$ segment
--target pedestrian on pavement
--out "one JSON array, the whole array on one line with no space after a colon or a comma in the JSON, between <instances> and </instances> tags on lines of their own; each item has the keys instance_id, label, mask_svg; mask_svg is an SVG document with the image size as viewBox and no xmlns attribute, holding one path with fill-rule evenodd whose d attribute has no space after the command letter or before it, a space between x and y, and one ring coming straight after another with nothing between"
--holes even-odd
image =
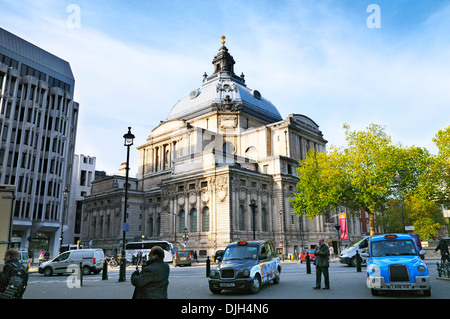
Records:
<instances>
[{"instance_id":1,"label":"pedestrian on pavement","mask_svg":"<svg viewBox=\"0 0 450 319\"><path fill-rule=\"evenodd\" d=\"M195 260L198 264L198 258L197 253L195 250L193 254L194 258L194 262Z\"/></svg>"},{"instance_id":2,"label":"pedestrian on pavement","mask_svg":"<svg viewBox=\"0 0 450 319\"><path fill-rule=\"evenodd\" d=\"M5 263L3 268L0 272L0 299L22 299L23 293L25 292L28 280L28 273L26 268L20 264L19 259L19 251L16 249L10 249L5 252L4 259Z\"/></svg>"},{"instance_id":3,"label":"pedestrian on pavement","mask_svg":"<svg viewBox=\"0 0 450 319\"><path fill-rule=\"evenodd\" d=\"M321 281L322 273L324 276L324 283L325 285L323 289L330 289L329 280L329 270L328 272L329 264L329 255L330 255L328 247L324 244L324 240L322 237L319 241L319 245L315 251L316 260L315 258L316 274L316 285L312 289L321 289Z\"/></svg>"},{"instance_id":4,"label":"pedestrian on pavement","mask_svg":"<svg viewBox=\"0 0 450 319\"><path fill-rule=\"evenodd\" d=\"M332 245L330 244L329 248L330 258L333 262L334 260L334 249Z\"/></svg>"},{"instance_id":5,"label":"pedestrian on pavement","mask_svg":"<svg viewBox=\"0 0 450 319\"><path fill-rule=\"evenodd\" d=\"M142 261L142 252L139 251L137 254L137 265L140 266Z\"/></svg>"},{"instance_id":6,"label":"pedestrian on pavement","mask_svg":"<svg viewBox=\"0 0 450 319\"><path fill-rule=\"evenodd\" d=\"M154 246L151 250L148 256L148 260L146 265L140 273L138 269L131 275L131 283L135 288L133 296L133 299L168 299L167 291L169 282L168 280L170 269L168 265L164 261L164 250L158 246Z\"/></svg>"},{"instance_id":7,"label":"pedestrian on pavement","mask_svg":"<svg viewBox=\"0 0 450 319\"><path fill-rule=\"evenodd\" d=\"M445 260L449 262L450 262L449 251L448 245L445 239L444 239L439 235L438 234L437 238L439 241L439 242L435 250L436 253L439 249L440 250L441 256L441 261L444 262Z\"/></svg>"},{"instance_id":8,"label":"pedestrian on pavement","mask_svg":"<svg viewBox=\"0 0 450 319\"><path fill-rule=\"evenodd\" d=\"M44 254L43 250L41 250L38 256L39 264L39 265L44 262Z\"/></svg>"}]
</instances>

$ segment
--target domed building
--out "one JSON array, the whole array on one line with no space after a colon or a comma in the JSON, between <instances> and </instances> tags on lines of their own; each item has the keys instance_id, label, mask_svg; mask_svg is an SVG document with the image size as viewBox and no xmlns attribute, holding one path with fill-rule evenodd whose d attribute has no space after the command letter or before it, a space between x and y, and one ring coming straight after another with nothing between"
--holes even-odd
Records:
<instances>
[{"instance_id":1,"label":"domed building","mask_svg":"<svg viewBox=\"0 0 450 319\"><path fill-rule=\"evenodd\" d=\"M236 75L234 69L235 61L228 51L223 38L222 45L213 60L213 72L209 76L205 73L200 87L189 92L172 107L165 121L152 130L144 145L137 147L139 154L137 179L131 179L129 194L129 216L130 229L127 235L127 241L138 240L143 236L148 239L164 239L186 245L187 249L197 251L200 259L213 254L216 250L225 248L228 243L239 240L270 239L287 254L317 244L319 237L336 238L336 234L327 217L318 217L312 221L294 214L289 199L296 190L298 161L304 158L308 150L325 151L327 142L317 124L305 115L291 114L283 119L276 107L257 90L249 87L243 74ZM121 207L115 204L110 215L118 218L117 222L108 221L108 234L117 231L117 245L110 246L120 252L121 244ZM97 207L88 199L83 210L84 220L89 220L89 214L101 213L102 208ZM103 189L100 182L94 182L91 199L98 202L100 198L95 189ZM114 181L117 186L123 182Z\"/></svg>"},{"instance_id":2,"label":"domed building","mask_svg":"<svg viewBox=\"0 0 450 319\"><path fill-rule=\"evenodd\" d=\"M296 190L296 168L300 159L304 158L310 148L325 152L326 142L316 122L303 115L291 114L284 120L275 106L258 91L247 86L244 75L237 76L234 71L235 62L224 43L212 62L214 72L210 75L204 74L200 88L193 90L172 107L166 120L153 130L144 145L139 146L139 180L146 195L146 218L150 218L153 229L144 229L143 233L148 237L158 234L160 238L184 243L185 231L188 236L187 249L200 251L200 255L213 254L215 250L224 248L228 243L239 240L272 239L277 246L285 246L290 253L306 244L311 234L318 235L327 231L321 217L312 222L293 214L293 209L288 200ZM311 238L315 243L317 238Z\"/></svg>"}]
</instances>

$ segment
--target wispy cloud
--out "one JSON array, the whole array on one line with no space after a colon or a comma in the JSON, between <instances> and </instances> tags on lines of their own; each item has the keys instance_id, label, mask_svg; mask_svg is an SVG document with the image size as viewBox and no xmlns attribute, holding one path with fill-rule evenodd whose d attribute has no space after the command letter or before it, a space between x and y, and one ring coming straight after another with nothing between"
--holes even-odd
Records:
<instances>
[{"instance_id":1,"label":"wispy cloud","mask_svg":"<svg viewBox=\"0 0 450 319\"><path fill-rule=\"evenodd\" d=\"M437 1L415 13L413 5L379 1L383 19L380 29L368 29L366 23L368 1L340 4L334 1L284 1L274 4L270 1L190 1L162 2L76 1L81 9L81 28L67 28L69 1L9 1L1 0L0 25L10 31L70 62L76 79L75 96L80 105L80 114L76 152L97 157L97 168L114 174L124 159L122 136L131 125L136 136L135 146L143 144L153 128L166 118L172 106L192 90L200 86L203 72L212 73L211 62L219 47L221 34L227 35L227 46L236 60L235 71L245 73L248 86L257 89L276 105L283 117L291 113L305 114L317 122L330 144L344 145L343 123L348 123L355 129L362 129L372 123L386 125L395 142L433 148L431 140L436 132L450 124L449 55L450 47L447 40L450 24L447 19L450 8ZM137 153L133 151L131 161L136 163L131 172L137 170Z\"/></svg>"}]
</instances>

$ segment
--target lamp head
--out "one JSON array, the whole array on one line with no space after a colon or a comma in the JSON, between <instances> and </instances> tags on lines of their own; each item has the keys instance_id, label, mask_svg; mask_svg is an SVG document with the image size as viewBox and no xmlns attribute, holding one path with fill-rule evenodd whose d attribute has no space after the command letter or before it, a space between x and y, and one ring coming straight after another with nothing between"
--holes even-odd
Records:
<instances>
[{"instance_id":1,"label":"lamp head","mask_svg":"<svg viewBox=\"0 0 450 319\"><path fill-rule=\"evenodd\" d=\"M135 137L131 132L131 127L128 127L128 133L127 133L123 136L124 138L124 146L129 146L133 145L133 140Z\"/></svg>"}]
</instances>

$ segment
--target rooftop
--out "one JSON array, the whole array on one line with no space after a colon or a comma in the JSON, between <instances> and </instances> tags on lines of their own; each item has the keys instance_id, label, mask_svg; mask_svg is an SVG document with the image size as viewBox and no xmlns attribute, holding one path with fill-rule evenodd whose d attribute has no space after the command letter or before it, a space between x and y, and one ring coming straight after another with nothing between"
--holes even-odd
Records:
<instances>
[{"instance_id":1,"label":"rooftop","mask_svg":"<svg viewBox=\"0 0 450 319\"><path fill-rule=\"evenodd\" d=\"M69 63L66 61L50 53L27 41L1 28L0 29L0 52L18 61L45 73L53 77L70 84L73 88L74 82L74 77Z\"/></svg>"},{"instance_id":2,"label":"rooftop","mask_svg":"<svg viewBox=\"0 0 450 319\"><path fill-rule=\"evenodd\" d=\"M238 76L234 73L234 66L235 62L225 46L225 37L222 37L222 46L212 62L214 66L214 73L209 77L205 72L202 87L192 90L189 94L176 103L168 115L167 120L188 120L210 112L218 110L227 111L241 111L245 113L256 117L269 123L277 122L283 120L277 109L270 101L263 97L259 91L248 88L245 82L244 75Z\"/></svg>"}]
</instances>

